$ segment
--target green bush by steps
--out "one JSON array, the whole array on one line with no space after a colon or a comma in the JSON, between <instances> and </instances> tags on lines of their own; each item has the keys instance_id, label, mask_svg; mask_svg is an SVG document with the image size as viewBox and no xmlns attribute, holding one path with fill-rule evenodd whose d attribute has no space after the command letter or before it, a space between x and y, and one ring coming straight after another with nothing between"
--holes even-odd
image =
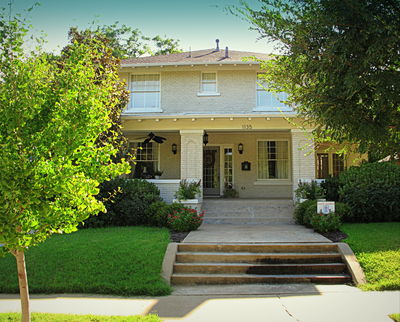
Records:
<instances>
[{"instance_id":1,"label":"green bush by steps","mask_svg":"<svg viewBox=\"0 0 400 322\"><path fill-rule=\"evenodd\" d=\"M400 221L400 166L389 162L375 163L367 163L357 167L352 167L339 175L339 190L340 200L345 203L350 207L351 216L344 216L345 221L360 222L371 222Z\"/></svg>"},{"instance_id":2,"label":"green bush by steps","mask_svg":"<svg viewBox=\"0 0 400 322\"><path fill-rule=\"evenodd\" d=\"M107 212L88 218L84 223L84 227L126 226L141 225L150 225L150 218L149 208L152 203L161 201L159 189L153 184L141 179L132 179L118 178L101 184L98 199L103 201L106 207Z\"/></svg>"}]
</instances>

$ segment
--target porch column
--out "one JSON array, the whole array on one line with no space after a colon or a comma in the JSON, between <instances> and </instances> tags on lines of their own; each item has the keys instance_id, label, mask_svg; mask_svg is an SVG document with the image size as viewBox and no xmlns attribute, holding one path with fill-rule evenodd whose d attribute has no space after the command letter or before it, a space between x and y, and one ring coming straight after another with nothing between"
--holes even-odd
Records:
<instances>
[{"instance_id":1,"label":"porch column","mask_svg":"<svg viewBox=\"0 0 400 322\"><path fill-rule=\"evenodd\" d=\"M299 180L302 179L315 179L315 155L314 140L312 135L311 130L291 129L292 143L292 170L293 192L293 198L294 196L294 191L297 189Z\"/></svg>"},{"instance_id":2,"label":"porch column","mask_svg":"<svg viewBox=\"0 0 400 322\"><path fill-rule=\"evenodd\" d=\"M203 172L203 130L180 130L181 140L181 179L196 180L202 180Z\"/></svg>"}]
</instances>

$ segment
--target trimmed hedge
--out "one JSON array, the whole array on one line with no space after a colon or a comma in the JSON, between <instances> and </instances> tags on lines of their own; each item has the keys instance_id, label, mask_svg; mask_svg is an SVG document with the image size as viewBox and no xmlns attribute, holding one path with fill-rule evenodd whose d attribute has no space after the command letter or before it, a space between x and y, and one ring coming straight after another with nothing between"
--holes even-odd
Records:
<instances>
[{"instance_id":1,"label":"trimmed hedge","mask_svg":"<svg viewBox=\"0 0 400 322\"><path fill-rule=\"evenodd\" d=\"M344 202L349 206L352 216L345 216L345 221L360 222L400 221L400 166L387 162L379 163L367 163L357 167L352 167L339 175L339 190L340 200Z\"/></svg>"},{"instance_id":2,"label":"trimmed hedge","mask_svg":"<svg viewBox=\"0 0 400 322\"><path fill-rule=\"evenodd\" d=\"M157 187L153 184L141 179L132 179L118 178L101 184L98 199L103 201L106 207L107 212L88 218L84 223L84 227L126 226L141 225L146 225L150 224L149 208L152 203L161 201L160 193Z\"/></svg>"}]
</instances>

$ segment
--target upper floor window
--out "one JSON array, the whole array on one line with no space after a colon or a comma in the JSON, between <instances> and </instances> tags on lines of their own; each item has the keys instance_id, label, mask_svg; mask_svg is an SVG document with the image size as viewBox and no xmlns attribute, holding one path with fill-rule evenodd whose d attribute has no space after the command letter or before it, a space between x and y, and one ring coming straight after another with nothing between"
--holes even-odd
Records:
<instances>
[{"instance_id":1,"label":"upper floor window","mask_svg":"<svg viewBox=\"0 0 400 322\"><path fill-rule=\"evenodd\" d=\"M220 96L220 93L217 92L217 73L215 72L206 72L201 74L200 91L197 95L198 96Z\"/></svg>"},{"instance_id":2,"label":"upper floor window","mask_svg":"<svg viewBox=\"0 0 400 322\"><path fill-rule=\"evenodd\" d=\"M258 179L289 179L289 148L288 141L258 141Z\"/></svg>"},{"instance_id":3,"label":"upper floor window","mask_svg":"<svg viewBox=\"0 0 400 322\"><path fill-rule=\"evenodd\" d=\"M137 74L131 76L130 91L131 89L130 106L131 110L140 110L142 111L158 109L160 108L160 74L143 74L141 75Z\"/></svg>"},{"instance_id":4,"label":"upper floor window","mask_svg":"<svg viewBox=\"0 0 400 322\"><path fill-rule=\"evenodd\" d=\"M256 93L257 100L256 105L256 109L261 110L276 111L274 110L291 111L292 108L281 101L286 101L288 97L287 93L278 93L270 92L266 90L266 84L260 79L257 80Z\"/></svg>"},{"instance_id":5,"label":"upper floor window","mask_svg":"<svg viewBox=\"0 0 400 322\"><path fill-rule=\"evenodd\" d=\"M200 93L208 94L211 93L217 93L217 76L215 72L209 72L205 73L202 73L201 76L201 82Z\"/></svg>"}]
</instances>

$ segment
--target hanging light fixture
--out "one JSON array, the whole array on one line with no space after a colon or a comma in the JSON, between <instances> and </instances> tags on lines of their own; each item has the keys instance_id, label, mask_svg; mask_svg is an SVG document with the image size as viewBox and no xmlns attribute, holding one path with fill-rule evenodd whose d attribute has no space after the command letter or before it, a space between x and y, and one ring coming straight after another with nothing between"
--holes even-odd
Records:
<instances>
[{"instance_id":1,"label":"hanging light fixture","mask_svg":"<svg viewBox=\"0 0 400 322\"><path fill-rule=\"evenodd\" d=\"M203 137L203 144L206 146L208 143L208 135L206 131L205 130Z\"/></svg>"},{"instance_id":2,"label":"hanging light fixture","mask_svg":"<svg viewBox=\"0 0 400 322\"><path fill-rule=\"evenodd\" d=\"M243 154L244 147L242 143L239 143L238 146L238 150L239 154Z\"/></svg>"},{"instance_id":3,"label":"hanging light fixture","mask_svg":"<svg viewBox=\"0 0 400 322\"><path fill-rule=\"evenodd\" d=\"M177 153L177 144L173 143L171 147L172 153L175 154Z\"/></svg>"}]
</instances>

